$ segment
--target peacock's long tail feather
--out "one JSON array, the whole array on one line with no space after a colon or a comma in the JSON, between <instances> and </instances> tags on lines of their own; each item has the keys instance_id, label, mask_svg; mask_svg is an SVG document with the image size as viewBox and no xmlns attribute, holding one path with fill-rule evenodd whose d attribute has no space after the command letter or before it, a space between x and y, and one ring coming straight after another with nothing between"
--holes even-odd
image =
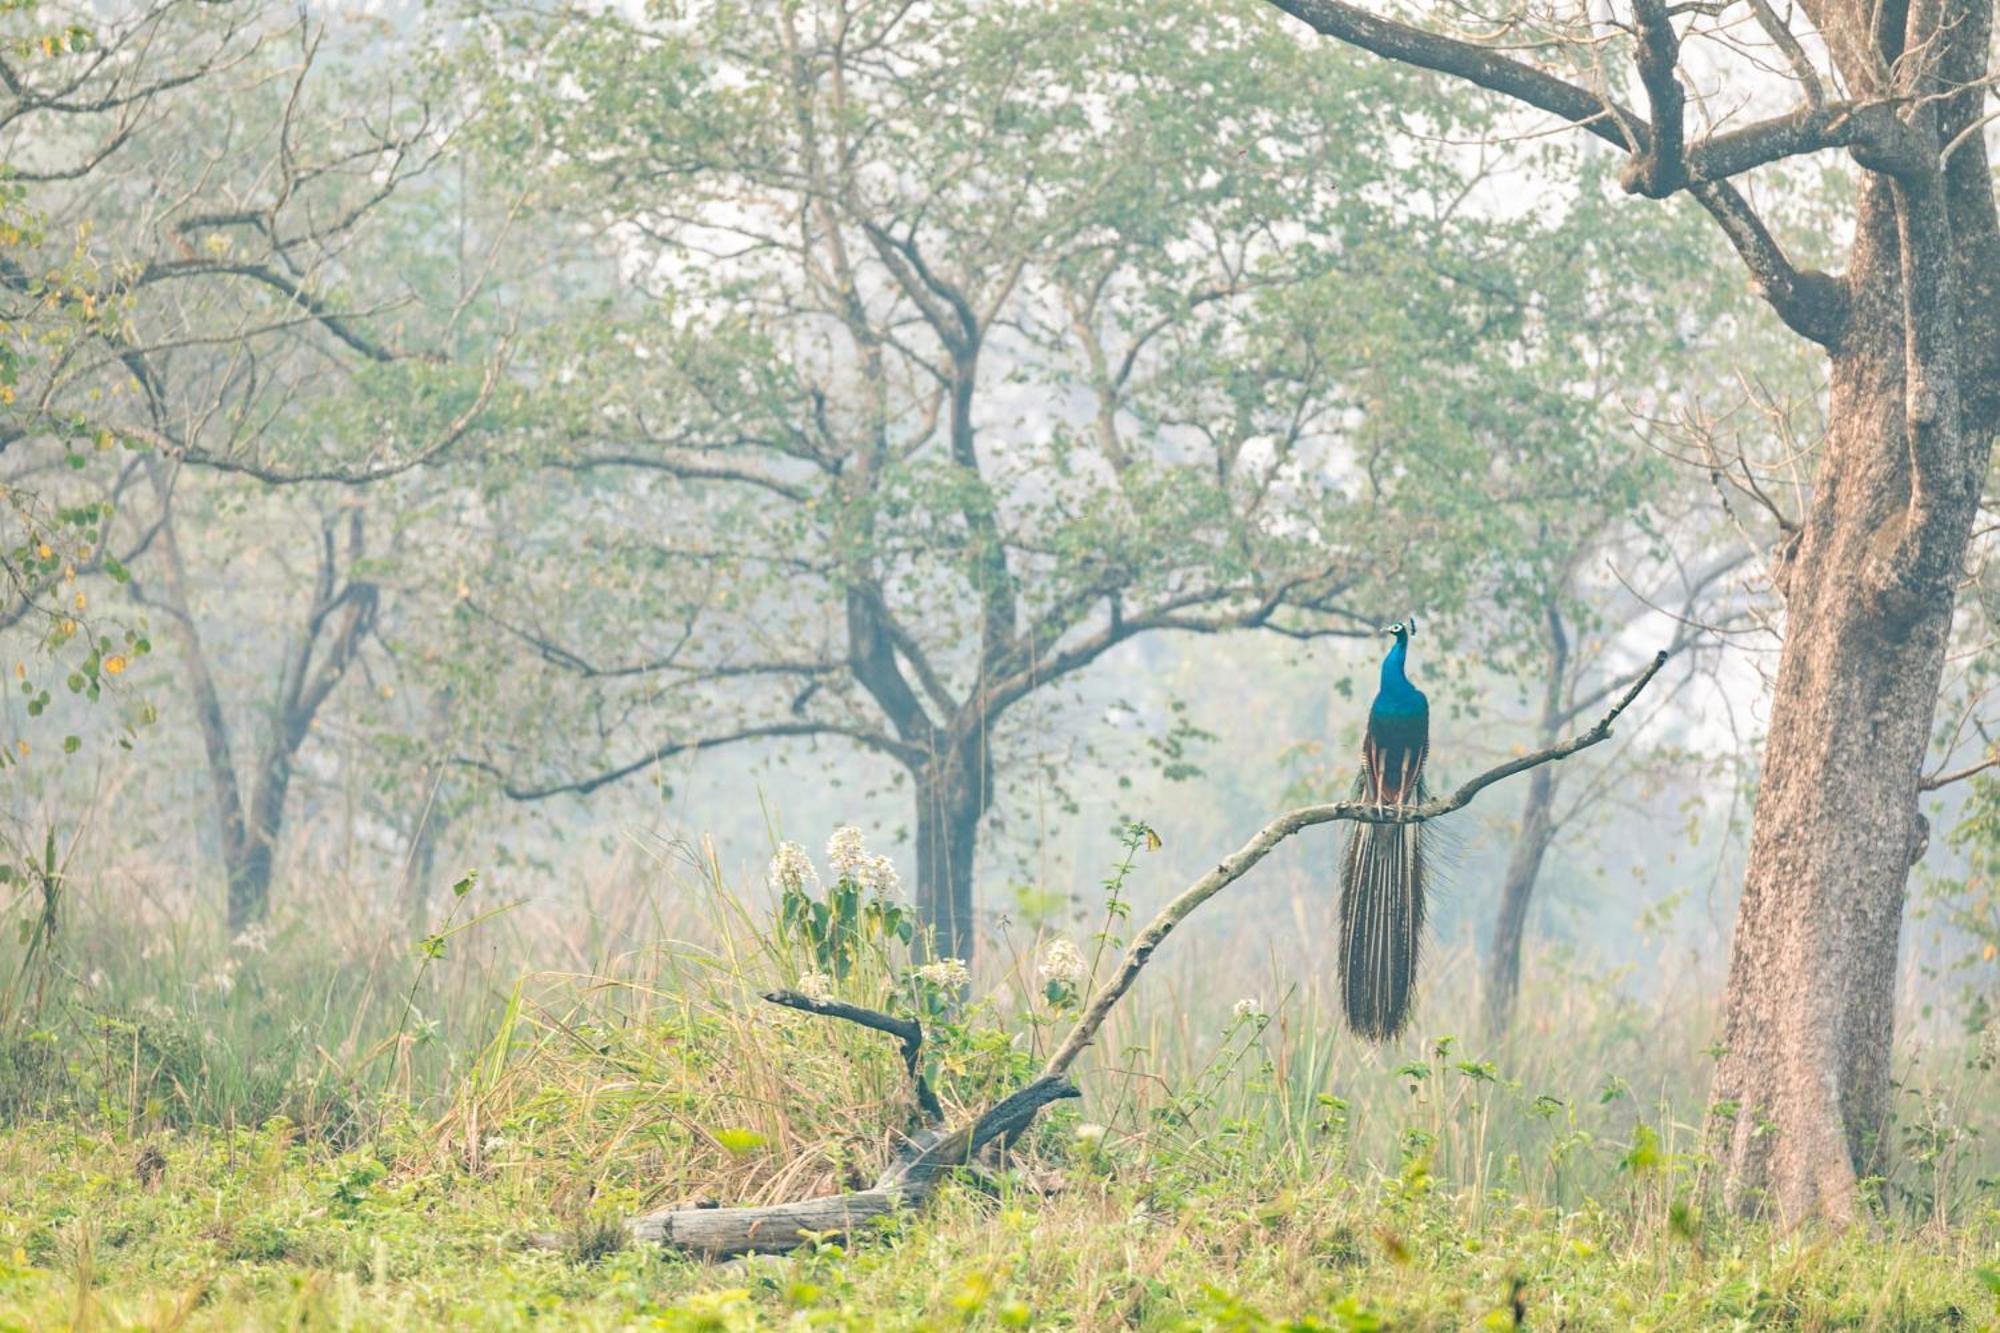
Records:
<instances>
[{"instance_id":1,"label":"peacock's long tail feather","mask_svg":"<svg viewBox=\"0 0 2000 1333\"><path fill-rule=\"evenodd\" d=\"M1340 906L1341 947L1339 970L1346 1013L1352 1029L1364 1038L1381 1042L1399 1034L1409 1017L1420 953L1427 884L1426 826L1420 823L1384 824L1355 822L1350 829L1340 870L1341 891ZM1414 793L1417 803L1428 798L1420 780Z\"/></svg>"}]
</instances>

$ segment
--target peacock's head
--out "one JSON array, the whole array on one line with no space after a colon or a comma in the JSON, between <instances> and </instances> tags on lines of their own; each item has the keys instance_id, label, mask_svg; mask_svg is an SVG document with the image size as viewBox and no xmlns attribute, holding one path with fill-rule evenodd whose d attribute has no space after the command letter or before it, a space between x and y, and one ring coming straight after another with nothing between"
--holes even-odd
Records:
<instances>
[{"instance_id":1,"label":"peacock's head","mask_svg":"<svg viewBox=\"0 0 2000 1333\"><path fill-rule=\"evenodd\" d=\"M1411 616L1407 621L1400 620L1387 627L1383 632L1405 642L1416 635L1417 623L1415 616Z\"/></svg>"}]
</instances>

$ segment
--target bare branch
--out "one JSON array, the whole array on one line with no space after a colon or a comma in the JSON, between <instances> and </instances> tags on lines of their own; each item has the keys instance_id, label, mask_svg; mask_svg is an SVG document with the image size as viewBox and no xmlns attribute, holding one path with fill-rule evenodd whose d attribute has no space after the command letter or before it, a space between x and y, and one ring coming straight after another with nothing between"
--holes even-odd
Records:
<instances>
[{"instance_id":1,"label":"bare branch","mask_svg":"<svg viewBox=\"0 0 2000 1333\"><path fill-rule=\"evenodd\" d=\"M817 1232L851 1232L902 1207L920 1206L945 1170L968 1163L988 1142L1025 1130L1044 1104L1080 1094L1066 1075L1168 934L1201 904L1244 875L1280 843L1308 826L1339 820L1409 823L1432 819L1464 807L1484 788L1522 771L1564 758L1609 737L1611 726L1666 663L1665 652L1594 727L1562 743L1491 769L1442 799L1393 811L1352 801L1297 809L1272 820L1246 845L1173 899L1133 941L1112 983L1093 998L1037 1079L998 1103L974 1121L897 1159L870 1190L759 1208L671 1208L630 1219L625 1227L636 1241L668 1245L717 1257L748 1252L782 1252L795 1249ZM900 1037L907 1030L900 1019L836 1002L814 1000L786 991L765 995L773 1002L849 1020ZM556 1237L540 1237L535 1244L560 1245Z\"/></svg>"},{"instance_id":2,"label":"bare branch","mask_svg":"<svg viewBox=\"0 0 2000 1333\"><path fill-rule=\"evenodd\" d=\"M370 360L383 363L397 359L403 354L376 342L358 329L341 313L274 268L260 263L196 259L155 261L139 275L135 285L148 285L165 280L206 275L238 276L270 287L282 294L288 302L310 314L333 335Z\"/></svg>"},{"instance_id":3,"label":"bare branch","mask_svg":"<svg viewBox=\"0 0 2000 1333\"><path fill-rule=\"evenodd\" d=\"M626 1229L636 1242L668 1245L717 1258L752 1252L778 1253L798 1248L817 1234L852 1233L900 1208L921 1205L945 1171L965 1164L989 1143L1025 1130L1042 1107L1054 1101L1081 1095L1067 1080L1044 1078L1029 1084L955 1132L924 1144L891 1165L874 1189L791 1203L751 1208L671 1208L628 1220ZM557 1237L536 1237L533 1243L546 1247L562 1244Z\"/></svg>"},{"instance_id":4,"label":"bare branch","mask_svg":"<svg viewBox=\"0 0 2000 1333\"><path fill-rule=\"evenodd\" d=\"M774 1004L822 1016L838 1019L895 1037L899 1040L906 1071L913 1082L918 1103L925 1116L933 1122L943 1119L943 1111L921 1068L922 1027L915 1020L899 1018L883 1012L829 999L817 999L795 991L779 990L764 993L763 998Z\"/></svg>"},{"instance_id":5,"label":"bare branch","mask_svg":"<svg viewBox=\"0 0 2000 1333\"><path fill-rule=\"evenodd\" d=\"M655 455L620 452L552 460L546 465L558 470L580 472L603 468L619 467L661 472L685 480L708 480L756 486L801 504L813 498L814 492L804 486L746 467L667 454ZM759 441L737 441L746 444L764 443Z\"/></svg>"},{"instance_id":6,"label":"bare branch","mask_svg":"<svg viewBox=\"0 0 2000 1333\"><path fill-rule=\"evenodd\" d=\"M1688 189L1709 211L1751 271L1760 293L1792 328L1815 341L1831 345L1845 325L1845 289L1821 273L1797 271L1740 194L1725 179L1765 163L1827 147L1857 144L1867 135L1884 135L1903 148L1907 140L1888 103L1865 106L1812 104L1800 112L1713 137L1687 150L1680 169L1657 171L1655 184ZM1343 0L1271 0L1276 5L1326 35L1390 59L1451 75L1569 121L1633 156L1636 164L1645 164L1654 150L1654 128L1632 109L1490 48L1376 17ZM1648 171L1628 175L1628 189L1646 184Z\"/></svg>"},{"instance_id":7,"label":"bare branch","mask_svg":"<svg viewBox=\"0 0 2000 1333\"><path fill-rule=\"evenodd\" d=\"M1990 754L1980 762L1954 771L1937 773L1921 779L1917 787L1920 792L1934 791L1967 779L2000 765L2000 754Z\"/></svg>"},{"instance_id":8,"label":"bare branch","mask_svg":"<svg viewBox=\"0 0 2000 1333\"><path fill-rule=\"evenodd\" d=\"M1612 725L1664 666L1669 657L1663 650L1610 710L1593 727L1558 744L1507 761L1471 779L1449 795L1413 806L1388 807L1355 800L1298 808L1269 821L1251 840L1171 901L1133 941L1112 983L1094 998L1045 1067L1044 1078L1062 1076L1091 1041L1109 1013L1128 990L1161 942L1195 909L1248 872L1281 843L1307 827L1337 821L1409 824L1435 819L1463 808L1488 786L1541 765L1559 761L1609 738Z\"/></svg>"},{"instance_id":9,"label":"bare branch","mask_svg":"<svg viewBox=\"0 0 2000 1333\"><path fill-rule=\"evenodd\" d=\"M920 750L863 727L818 721L797 721L751 725L727 732L664 743L640 757L582 779L532 784L515 780L493 761L466 756L453 756L453 764L488 774L499 781L501 793L515 801L534 801L562 795L586 795L678 754L698 752L752 740L837 735L892 756L912 766L923 759Z\"/></svg>"},{"instance_id":10,"label":"bare branch","mask_svg":"<svg viewBox=\"0 0 2000 1333\"><path fill-rule=\"evenodd\" d=\"M1801 86L1808 105L1816 108L1824 102L1824 90L1817 71L1797 37L1786 23L1771 7L1768 0L1748 0L1760 26L1784 54Z\"/></svg>"}]
</instances>

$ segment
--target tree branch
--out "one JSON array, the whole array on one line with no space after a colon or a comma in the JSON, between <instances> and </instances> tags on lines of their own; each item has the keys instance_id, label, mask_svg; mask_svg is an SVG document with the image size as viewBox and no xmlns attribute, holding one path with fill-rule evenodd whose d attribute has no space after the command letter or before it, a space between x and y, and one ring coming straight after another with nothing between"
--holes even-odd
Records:
<instances>
[{"instance_id":1,"label":"tree branch","mask_svg":"<svg viewBox=\"0 0 2000 1333\"><path fill-rule=\"evenodd\" d=\"M351 324L346 317L287 276L266 264L202 259L178 259L167 261L156 261L141 272L134 285L145 285L169 279L209 274L237 276L260 283L277 291L291 304L308 313L338 339L368 359L382 364L395 360L404 354L376 342Z\"/></svg>"},{"instance_id":2,"label":"tree branch","mask_svg":"<svg viewBox=\"0 0 2000 1333\"><path fill-rule=\"evenodd\" d=\"M911 1145L913 1150L898 1158L869 1190L764 1207L742 1208L671 1208L629 1219L625 1229L636 1241L668 1245L717 1257L750 1252L782 1252L797 1248L816 1232L854 1232L902 1207L920 1206L944 1171L969 1162L988 1142L1024 1131L1042 1107L1055 1100L1081 1095L1066 1074L1167 935L1200 905L1245 874L1280 843L1308 826L1339 820L1410 823L1436 818L1462 808L1486 787L1525 770L1559 760L1608 738L1612 725L1666 663L1664 652L1592 729L1550 748L1507 762L1467 782L1449 796L1414 807L1387 809L1353 801L1301 808L1273 819L1246 845L1173 899L1132 943L1112 984L1093 998L1039 1077L955 1132ZM902 1036L902 1020L852 1006L774 991L765 998ZM546 1235L531 1242L552 1247L562 1242Z\"/></svg>"},{"instance_id":3,"label":"tree branch","mask_svg":"<svg viewBox=\"0 0 2000 1333\"><path fill-rule=\"evenodd\" d=\"M1921 779L1918 785L1919 792L1931 792L1970 778L2000 765L2000 754L1992 754L1979 762L1954 771L1937 773Z\"/></svg>"},{"instance_id":4,"label":"tree branch","mask_svg":"<svg viewBox=\"0 0 2000 1333\"><path fill-rule=\"evenodd\" d=\"M674 755L703 751L749 740L832 735L846 737L866 747L886 753L913 767L922 761L923 752L864 728L814 720L753 725L718 734L663 744L636 759L583 779L534 785L518 782L492 761L466 756L454 756L451 763L487 774L499 781L502 794L515 801L541 800L560 795L587 795Z\"/></svg>"},{"instance_id":5,"label":"tree branch","mask_svg":"<svg viewBox=\"0 0 2000 1333\"><path fill-rule=\"evenodd\" d=\"M1681 170L1657 174L1655 183L1688 189L1714 217L1751 272L1760 293L1795 331L1829 347L1845 325L1845 289L1825 274L1797 271L1739 193L1725 183L1727 177L1787 156L1860 142L1865 134L1887 133L1898 144L1904 140L1889 105L1811 104L1799 112L1708 139L1686 151ZM1325 35L1390 59L1457 77L1573 123L1633 156L1638 174L1628 173L1628 189L1643 185L1649 177L1643 166L1654 153L1654 128L1632 109L1487 47L1377 17L1343 0L1270 0Z\"/></svg>"},{"instance_id":6,"label":"tree branch","mask_svg":"<svg viewBox=\"0 0 2000 1333\"><path fill-rule=\"evenodd\" d=\"M809 1013L841 1020L895 1037L901 1042L901 1054L921 1110L931 1122L943 1119L943 1111L921 1068L922 1027L915 1021L835 1000L813 998L796 991L778 990L764 993L763 998L771 1003Z\"/></svg>"},{"instance_id":7,"label":"tree branch","mask_svg":"<svg viewBox=\"0 0 2000 1333\"><path fill-rule=\"evenodd\" d=\"M1630 154L1643 153L1649 141L1649 127L1639 114L1574 84L1479 44L1436 34L1376 16L1342 0L1271 0L1275 5L1321 33L1384 57L1457 77L1569 121Z\"/></svg>"},{"instance_id":8,"label":"tree branch","mask_svg":"<svg viewBox=\"0 0 2000 1333\"><path fill-rule=\"evenodd\" d=\"M814 492L808 487L753 469L730 464L668 455L651 455L623 452L551 460L545 465L561 471L583 472L601 468L620 467L661 472L685 480L707 480L736 483L762 488L799 504L813 499ZM762 441L741 441L752 444L766 444Z\"/></svg>"},{"instance_id":9,"label":"tree branch","mask_svg":"<svg viewBox=\"0 0 2000 1333\"><path fill-rule=\"evenodd\" d=\"M1348 801L1297 808L1270 821L1251 840L1171 901L1133 941L1111 985L1095 996L1045 1067L1044 1078L1063 1075L1091 1041L1109 1013L1128 990L1161 942L1194 910L1249 871L1281 843L1307 827L1337 821L1408 824L1429 821L1463 808L1487 787L1532 768L1564 759L1609 738L1614 723L1664 666L1669 657L1663 650L1618 701L1593 727L1558 744L1502 763L1470 780L1449 795L1413 806L1388 807L1360 801Z\"/></svg>"},{"instance_id":10,"label":"tree branch","mask_svg":"<svg viewBox=\"0 0 2000 1333\"><path fill-rule=\"evenodd\" d=\"M1632 0L1637 42L1635 61L1652 113L1652 132L1643 150L1634 152L1622 179L1625 189L1654 198L1663 198L1686 186L1688 175L1684 137L1685 92L1676 75L1680 46L1669 17L1666 0Z\"/></svg>"}]
</instances>

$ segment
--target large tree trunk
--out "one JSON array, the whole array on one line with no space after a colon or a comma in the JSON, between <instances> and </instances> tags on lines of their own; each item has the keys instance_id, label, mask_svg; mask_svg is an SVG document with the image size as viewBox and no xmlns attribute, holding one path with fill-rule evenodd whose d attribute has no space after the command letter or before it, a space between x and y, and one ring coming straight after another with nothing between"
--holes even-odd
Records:
<instances>
[{"instance_id":1,"label":"large tree trunk","mask_svg":"<svg viewBox=\"0 0 2000 1333\"><path fill-rule=\"evenodd\" d=\"M1921 844L1917 797L1961 565L1990 449L1990 437L1965 423L1949 345L1924 370L1927 382L1909 383L1906 332L1902 252L1912 221L1881 176L1865 187L1849 282L1856 302L1850 332L1833 354L1828 432L1808 516L1779 569L1788 612L1725 1003L1725 1049L1716 1074L1712 1112L1735 1206L1772 1209L1784 1221L1853 1215L1857 1178L1877 1162L1889 1125L1891 1026L1898 939L1908 870Z\"/></svg>"},{"instance_id":2,"label":"large tree trunk","mask_svg":"<svg viewBox=\"0 0 2000 1333\"><path fill-rule=\"evenodd\" d=\"M973 874L980 820L991 802L990 755L976 740L925 766L916 774L917 904L920 919L933 935L932 950L937 956L972 960L977 943Z\"/></svg>"},{"instance_id":3,"label":"large tree trunk","mask_svg":"<svg viewBox=\"0 0 2000 1333\"><path fill-rule=\"evenodd\" d=\"M1717 1068L1713 1114L1723 1124L1728 1192L1740 1206L1771 1205L1785 1220L1852 1215L1858 1170L1882 1142L1889 1109L1890 1011L1905 878L1921 838L1915 802L1958 581L2000 411L2000 220L1982 118L1990 81L1995 0L1876 4L1837 0L1802 7L1817 33L1803 46L1781 18L1760 16L1798 73L1801 111L1688 140L1689 89L1678 71L1682 42L1699 8L1635 1L1630 17L1584 20L1590 38L1614 46L1629 37L1645 118L1538 61L1387 18L1344 0L1273 0L1324 33L1393 59L1451 74L1583 127L1628 154L1623 186L1655 198L1686 190L1713 216L1747 266L1756 288L1795 331L1830 350L1830 422L1810 508L1774 571L1789 611L1725 1003L1726 1051ZM1842 278L1796 268L1730 178L1785 158L1842 150L1864 170L1853 246ZM1805 47L1818 44L1854 104L1824 117L1825 78Z\"/></svg>"},{"instance_id":4,"label":"large tree trunk","mask_svg":"<svg viewBox=\"0 0 2000 1333\"><path fill-rule=\"evenodd\" d=\"M1555 788L1552 765L1533 771L1519 829L1508 863L1488 959L1485 993L1486 1019L1490 1036L1503 1036L1510 1024L1520 982L1521 958L1526 921L1543 862L1554 835L1552 814Z\"/></svg>"}]
</instances>

